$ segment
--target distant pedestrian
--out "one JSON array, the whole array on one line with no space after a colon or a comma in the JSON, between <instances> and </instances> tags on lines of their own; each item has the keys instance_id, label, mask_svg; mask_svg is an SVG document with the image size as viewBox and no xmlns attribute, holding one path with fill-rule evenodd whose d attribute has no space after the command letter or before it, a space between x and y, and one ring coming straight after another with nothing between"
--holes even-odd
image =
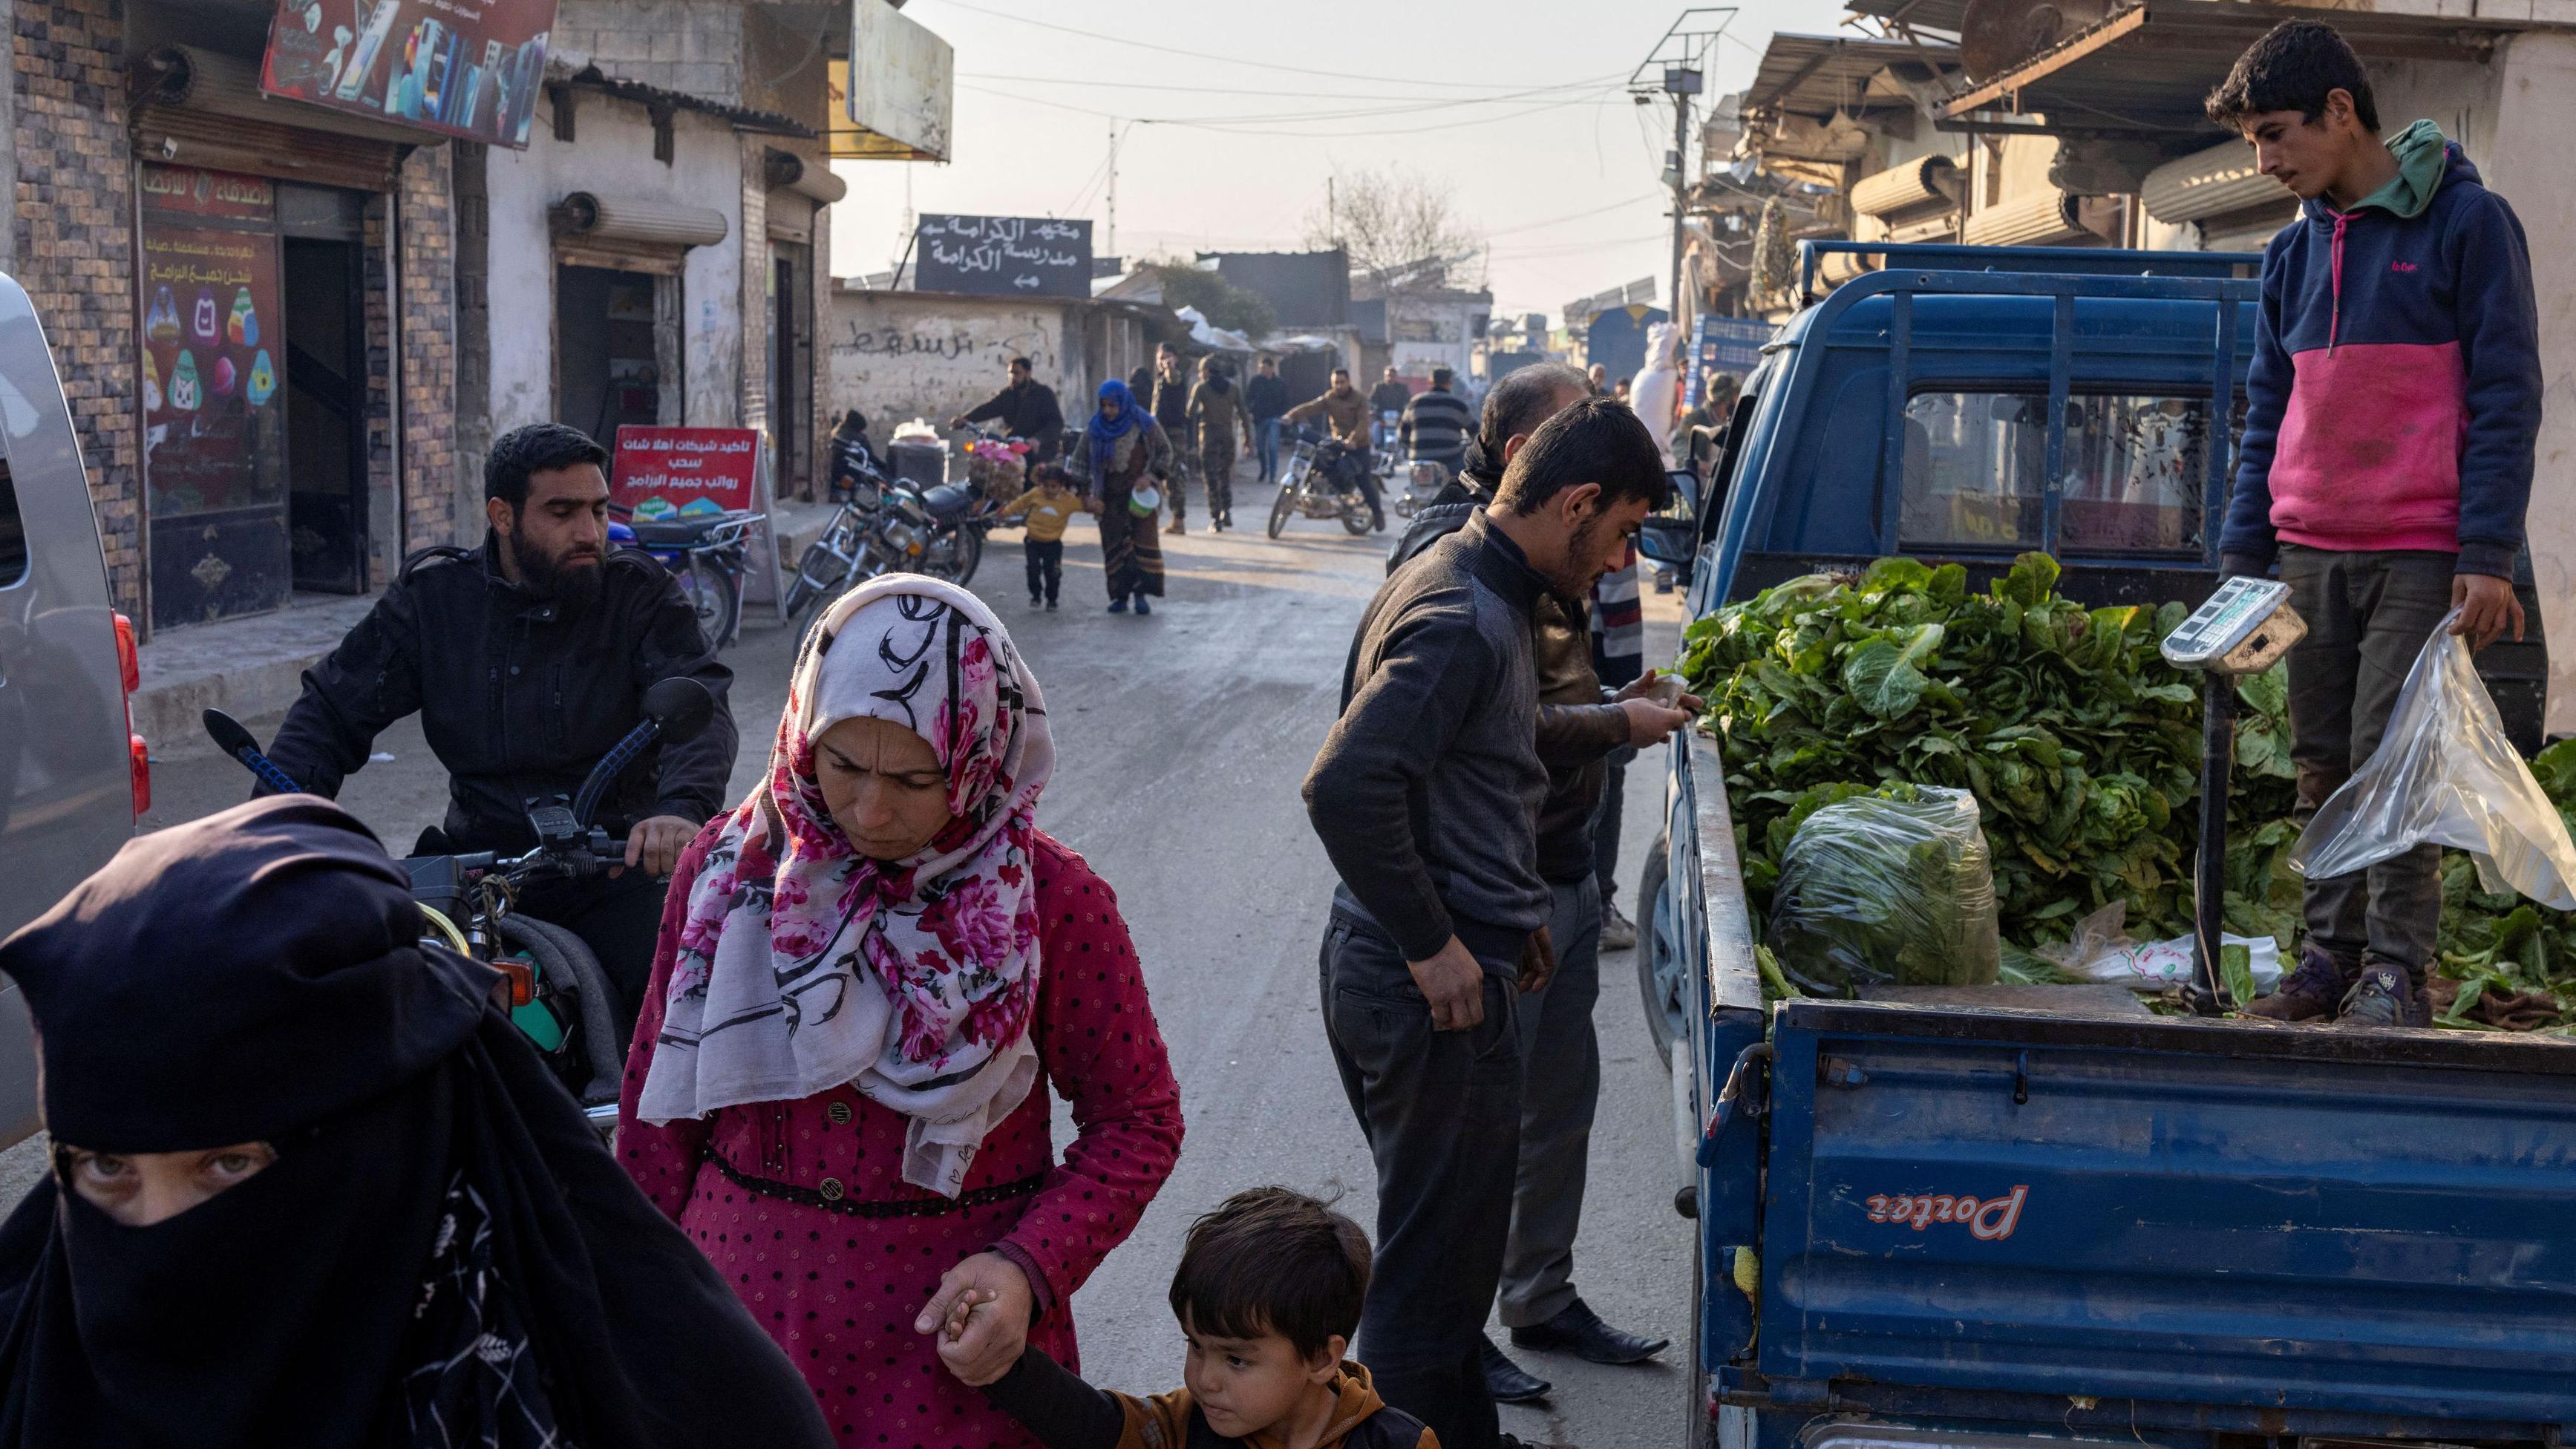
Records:
<instances>
[{"instance_id":1,"label":"distant pedestrian","mask_svg":"<svg viewBox=\"0 0 2576 1449\"><path fill-rule=\"evenodd\" d=\"M1680 329L1672 323L1655 323L1647 328L1647 363L1632 383L1630 403L1656 440L1669 468L1674 463L1673 432L1680 416L1681 366L1678 356Z\"/></svg>"},{"instance_id":2,"label":"distant pedestrian","mask_svg":"<svg viewBox=\"0 0 2576 1449\"><path fill-rule=\"evenodd\" d=\"M1188 1345L1182 1388L1147 1399L1094 1388L1033 1346L985 1392L1053 1449L1215 1449L1228 1445L1311 1446L1315 1449L1438 1449L1438 1441L1421 1421L1382 1401L1366 1368L1345 1356L1359 1322L1370 1273L1370 1243L1359 1225L1313 1198L1277 1186L1242 1191L1191 1224L1168 1297Z\"/></svg>"},{"instance_id":3,"label":"distant pedestrian","mask_svg":"<svg viewBox=\"0 0 2576 1449\"><path fill-rule=\"evenodd\" d=\"M1286 381L1279 375L1276 358L1266 355L1259 359L1255 376L1244 385L1245 402L1252 424L1259 468L1259 482L1268 484L1277 482L1281 421L1289 406Z\"/></svg>"},{"instance_id":4,"label":"distant pedestrian","mask_svg":"<svg viewBox=\"0 0 2576 1449\"><path fill-rule=\"evenodd\" d=\"M1599 363L1592 363L1588 369L1587 376L1592 393L1597 397L1608 392L1610 387L1606 365Z\"/></svg>"},{"instance_id":5,"label":"distant pedestrian","mask_svg":"<svg viewBox=\"0 0 2576 1449\"><path fill-rule=\"evenodd\" d=\"M1097 410L1086 428L1085 447L1092 498L1097 505L1104 569L1112 613L1126 613L1132 604L1138 614L1151 614L1150 598L1164 594L1164 569L1156 523L1159 500L1144 507L1139 491L1170 483L1174 448L1158 423L1140 407L1126 385L1112 380L1100 385Z\"/></svg>"},{"instance_id":6,"label":"distant pedestrian","mask_svg":"<svg viewBox=\"0 0 2576 1449\"><path fill-rule=\"evenodd\" d=\"M1172 513L1171 532L1176 535L1184 534L1188 484L1197 467L1189 410L1192 382L1179 354L1167 344L1159 350L1152 396L1145 400L1149 411L1173 446L1165 494Z\"/></svg>"},{"instance_id":7,"label":"distant pedestrian","mask_svg":"<svg viewBox=\"0 0 2576 1449\"><path fill-rule=\"evenodd\" d=\"M1007 505L1001 521L1025 523L1024 548L1030 606L1054 611L1058 605L1064 547L1063 538L1072 516L1085 510L1084 500L1069 487L1061 465L1045 462L1032 471L1034 486Z\"/></svg>"},{"instance_id":8,"label":"distant pedestrian","mask_svg":"<svg viewBox=\"0 0 2576 1449\"><path fill-rule=\"evenodd\" d=\"M1032 464L1054 460L1058 456L1065 423L1054 390L1034 380L1032 360L1024 355L1011 358L1007 367L1008 384L992 398L949 421L952 429L987 420L999 420L1010 436L1026 439L1034 446L1028 456Z\"/></svg>"},{"instance_id":9,"label":"distant pedestrian","mask_svg":"<svg viewBox=\"0 0 2576 1449\"><path fill-rule=\"evenodd\" d=\"M1484 1377L1482 1330L1501 1272L1518 1161L1523 1062L1516 1012L1519 992L1542 988L1553 968L1547 925L1553 897L1537 866L1536 816L1549 782L1539 754L1530 613L1544 592L1580 598L1624 552L1647 513L1667 500L1668 483L1643 428L1627 410L1587 399L1541 425L1505 471L1496 501L1387 580L1365 614L1346 669L1343 708L1304 784L1310 818L1341 879L1319 960L1323 1012L1335 1062L1376 1164L1379 1199L1376 1275L1363 1316L1362 1347L1389 1402L1426 1420L1449 1449L1488 1449L1499 1442L1496 1410Z\"/></svg>"},{"instance_id":10,"label":"distant pedestrian","mask_svg":"<svg viewBox=\"0 0 2576 1449\"><path fill-rule=\"evenodd\" d=\"M1633 551L1620 566L1605 574L1593 589L1591 643L1595 673L1602 687L1623 689L1644 676L1644 651L1638 563ZM1612 754L1592 829L1596 876L1602 901L1602 950L1625 951L1638 945L1638 927L1619 906L1616 868L1621 846L1625 771L1638 752L1630 746Z\"/></svg>"},{"instance_id":11,"label":"distant pedestrian","mask_svg":"<svg viewBox=\"0 0 2576 1449\"><path fill-rule=\"evenodd\" d=\"M1440 463L1453 478L1464 468L1466 448L1477 427L1477 416L1468 403L1454 391L1454 373L1448 367L1433 368L1428 390L1412 398L1404 407L1399 434L1408 456Z\"/></svg>"},{"instance_id":12,"label":"distant pedestrian","mask_svg":"<svg viewBox=\"0 0 2576 1449\"><path fill-rule=\"evenodd\" d=\"M1619 379L1615 385L1613 395L1617 401L1624 405L1632 405L1632 393L1633 383L1631 378L1624 377Z\"/></svg>"},{"instance_id":13,"label":"distant pedestrian","mask_svg":"<svg viewBox=\"0 0 2576 1449\"><path fill-rule=\"evenodd\" d=\"M825 611L800 648L766 772L683 858L621 1095L616 1150L655 1204L694 1238L800 1370L843 1449L889 1443L1031 1449L1038 1442L941 1367L942 1351L977 1375L1000 1376L1030 1344L1068 1361L1076 1354L1075 1292L1131 1230L1172 1169L1183 1135L1179 1096L1130 937L1108 885L1036 822L1055 757L1044 693L1000 622L971 591L919 575L882 574ZM960 1340L942 1345L936 1332L966 1295L993 1306ZM1052 1144L1053 1094L1062 1094L1077 1128L1060 1155ZM698 1444L757 1446L760 1438L717 1431ZM639 1378L629 1391L651 1406L657 1385Z\"/></svg>"},{"instance_id":14,"label":"distant pedestrian","mask_svg":"<svg viewBox=\"0 0 2576 1449\"><path fill-rule=\"evenodd\" d=\"M1199 368L1200 380L1189 398L1187 417L1195 432L1198 455L1208 494L1212 527L1221 531L1231 526L1231 482L1235 460L1248 444L1244 394L1225 373L1214 356L1203 359ZM1175 495L1175 527L1179 525L1180 499Z\"/></svg>"},{"instance_id":15,"label":"distant pedestrian","mask_svg":"<svg viewBox=\"0 0 2576 1449\"><path fill-rule=\"evenodd\" d=\"M0 1231L0 1441L13 1446L205 1445L205 1449L578 1445L662 1449L731 1444L828 1449L832 1438L792 1366L697 1247L639 1193L492 994L502 977L488 966L430 946L404 870L360 823L320 796L272 796L135 839L53 908L0 946L0 965L23 997L43 1059L38 1091L53 1163Z\"/></svg>"}]
</instances>

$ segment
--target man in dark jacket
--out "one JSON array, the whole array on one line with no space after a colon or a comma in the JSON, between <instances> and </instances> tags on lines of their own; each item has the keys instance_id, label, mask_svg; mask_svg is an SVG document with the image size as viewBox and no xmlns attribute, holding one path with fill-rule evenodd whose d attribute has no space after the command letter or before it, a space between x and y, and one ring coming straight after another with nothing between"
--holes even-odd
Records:
<instances>
[{"instance_id":1,"label":"man in dark jacket","mask_svg":"<svg viewBox=\"0 0 2576 1449\"><path fill-rule=\"evenodd\" d=\"M1137 393L1138 401L1145 404L1172 444L1172 472L1165 490L1172 512L1171 534L1185 534L1185 510L1189 479L1201 472L1189 419L1190 379L1177 350L1166 343L1159 348L1151 398Z\"/></svg>"},{"instance_id":2,"label":"man in dark jacket","mask_svg":"<svg viewBox=\"0 0 2576 1449\"><path fill-rule=\"evenodd\" d=\"M1463 471L1467 444L1479 424L1475 410L1452 389L1455 374L1447 367L1433 369L1428 390L1413 397L1403 406L1399 437L1410 457L1440 462L1453 476Z\"/></svg>"},{"instance_id":3,"label":"man in dark jacket","mask_svg":"<svg viewBox=\"0 0 2576 1449\"><path fill-rule=\"evenodd\" d=\"M2480 649L2525 621L2511 583L2524 537L2542 403L2536 305L2525 234L2514 212L2431 122L2419 120L2383 144L2370 82L2353 51L2328 24L2285 21L2247 51L2208 102L2210 116L2253 142L2259 167L2301 197L2304 213L2266 249L2246 421L2221 549L2223 573L2261 575L2275 561L2309 633L2289 654L2289 701L2302 823L2377 749L2402 682L2433 630L2456 608L2452 631ZM2438 846L2426 845L2357 873L2305 882L2306 938L2297 970L2255 1012L2289 1020L2328 1016L2360 1026L2424 1025L2441 908Z\"/></svg>"},{"instance_id":4,"label":"man in dark jacket","mask_svg":"<svg viewBox=\"0 0 2576 1449\"><path fill-rule=\"evenodd\" d=\"M519 909L572 930L590 946L622 994L620 1020L630 1023L651 964L668 871L704 821L724 806L738 738L726 700L732 674L716 658L677 584L647 553L607 549L605 449L584 434L557 423L517 428L494 443L485 471L489 530L481 550L433 549L411 557L371 613L312 671L268 753L307 790L329 798L368 760L375 736L398 719L419 711L430 747L452 776L442 842L424 837L425 852L525 851L537 842L526 815L530 798L573 794L596 762L641 719L641 695L664 678L694 678L716 698L714 719L693 740L653 750L626 771L601 803L597 823L627 840L626 866L615 878L535 883L520 893Z\"/></svg>"},{"instance_id":5,"label":"man in dark jacket","mask_svg":"<svg viewBox=\"0 0 2576 1449\"><path fill-rule=\"evenodd\" d=\"M1277 475L1281 421L1290 406L1286 382L1279 374L1275 358L1265 355L1259 359L1255 376L1246 383L1244 402L1251 420L1259 466L1259 481L1264 484L1275 482Z\"/></svg>"},{"instance_id":6,"label":"man in dark jacket","mask_svg":"<svg viewBox=\"0 0 2576 1449\"><path fill-rule=\"evenodd\" d=\"M1383 424L1390 416L1399 418L1413 398L1412 389L1402 379L1396 368L1390 365L1384 369L1381 380L1368 395L1370 419L1373 424ZM1394 436L1381 436L1376 439L1379 446L1392 449L1396 443Z\"/></svg>"},{"instance_id":7,"label":"man in dark jacket","mask_svg":"<svg viewBox=\"0 0 2576 1449\"><path fill-rule=\"evenodd\" d=\"M1504 1263L1521 1134L1522 1062L1519 996L1547 985L1550 890L1539 872L1537 818L1549 781L1537 749L1537 684L1530 637L1531 611L1543 594L1579 597L1624 553L1645 516L1667 496L1658 449L1631 412L1587 401L1546 422L1514 456L1495 502L1386 581L1364 616L1345 672L1344 707L1304 785L1311 820L1341 878L1321 956L1322 1005L1334 1059L1377 1166L1378 1258L1361 1325L1378 1386L1391 1403L1427 1421L1445 1446L1486 1449L1498 1443L1496 1414L1482 1364L1482 1329Z\"/></svg>"},{"instance_id":8,"label":"man in dark jacket","mask_svg":"<svg viewBox=\"0 0 2576 1449\"><path fill-rule=\"evenodd\" d=\"M1034 446L1029 456L1031 463L1053 461L1059 452L1065 422L1053 389L1035 382L1030 358L1014 357L1008 362L1008 383L999 393L973 409L950 420L950 428L961 428L975 422L999 420L1010 435L1030 441Z\"/></svg>"},{"instance_id":9,"label":"man in dark jacket","mask_svg":"<svg viewBox=\"0 0 2576 1449\"><path fill-rule=\"evenodd\" d=\"M1597 677L1584 600L1564 600L1549 591L1531 609L1532 648L1538 688L1537 747L1549 784L1536 819L1538 871L1552 894L1549 932L1557 967L1546 986L1521 998L1518 1007L1524 1075L1520 1156L1499 1295L1500 1315L1516 1346L1569 1352L1602 1364L1641 1363L1668 1342L1627 1333L1601 1320L1572 1287L1573 1250L1587 1178L1589 1135L1597 1107L1601 1060L1593 1024L1604 901L1598 883L1595 830L1611 779L1610 757L1660 742L1692 716L1647 699L1651 677L1613 695ZM1566 364L1540 364L1514 371L1488 392L1474 465L1456 484L1460 497L1422 510L1388 563L1390 573L1459 527L1490 500L1501 472L1547 419L1591 395L1582 374ZM1529 1402L1552 1390L1486 1339L1479 1347L1488 1388L1500 1402Z\"/></svg>"}]
</instances>

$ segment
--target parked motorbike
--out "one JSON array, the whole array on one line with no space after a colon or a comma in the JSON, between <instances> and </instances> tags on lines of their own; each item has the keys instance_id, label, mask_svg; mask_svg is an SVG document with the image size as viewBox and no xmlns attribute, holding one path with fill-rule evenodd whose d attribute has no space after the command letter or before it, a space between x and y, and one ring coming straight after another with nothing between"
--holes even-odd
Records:
<instances>
[{"instance_id":1,"label":"parked motorbike","mask_svg":"<svg viewBox=\"0 0 2576 1449\"><path fill-rule=\"evenodd\" d=\"M609 533L612 546L636 547L650 553L671 572L690 602L712 647L720 650L737 637L742 617L742 582L746 566L751 527L765 522L766 514L748 511L731 511L692 518L680 516L651 520L633 520L630 511L613 507Z\"/></svg>"},{"instance_id":2,"label":"parked motorbike","mask_svg":"<svg viewBox=\"0 0 2576 1449\"><path fill-rule=\"evenodd\" d=\"M839 506L820 534L804 551L784 599L785 613L799 625L829 599L883 572L918 572L966 586L980 562L986 528L999 509L958 484L941 484L924 490L894 479L854 452L845 456L836 451L833 493Z\"/></svg>"},{"instance_id":3,"label":"parked motorbike","mask_svg":"<svg viewBox=\"0 0 2576 1449\"><path fill-rule=\"evenodd\" d=\"M528 821L539 843L515 857L494 852L426 854L405 858L413 896L430 928L423 938L497 968L504 976L495 999L602 1131L614 1124L627 1041L616 1025L614 988L588 946L571 930L515 912L518 893L536 881L590 878L625 863L625 846L592 822L607 789L657 741L681 744L703 731L714 715L714 697L696 680L674 677L654 684L642 698L644 718L598 761L572 798L552 794L526 801ZM267 757L245 726L221 710L207 709L201 719L210 739L266 785L281 792L300 793L303 787Z\"/></svg>"},{"instance_id":4,"label":"parked motorbike","mask_svg":"<svg viewBox=\"0 0 2576 1449\"><path fill-rule=\"evenodd\" d=\"M1320 436L1310 429L1300 428L1292 450L1282 464L1281 481L1267 524L1268 537L1278 539L1291 515L1300 515L1312 519L1339 518L1348 533L1361 536L1370 531L1371 521L1366 496L1359 483L1360 470L1366 466L1364 454L1334 439Z\"/></svg>"}]
</instances>

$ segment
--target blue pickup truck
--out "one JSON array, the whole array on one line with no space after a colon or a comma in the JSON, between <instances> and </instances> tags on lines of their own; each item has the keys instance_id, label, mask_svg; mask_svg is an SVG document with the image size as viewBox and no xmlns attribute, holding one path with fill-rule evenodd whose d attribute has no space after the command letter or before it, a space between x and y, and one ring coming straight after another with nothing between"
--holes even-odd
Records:
<instances>
[{"instance_id":1,"label":"blue pickup truck","mask_svg":"<svg viewBox=\"0 0 2576 1449\"><path fill-rule=\"evenodd\" d=\"M2562 1444L2576 1427L2576 1044L2484 1034L2334 1030L2154 1016L2117 988L1925 988L1857 1001L1764 1001L1717 741L1697 734L1673 752L1667 832L1642 876L1640 982L1657 1045L1673 1068L1682 1212L1696 1217L1692 1361L1682 1443L1826 1449L2052 1443L2315 1449L2332 1440ZM1864 272L1786 324L1747 383L1718 466L1649 531L1647 554L1688 577L1694 617L1787 578L1895 554L1963 563L1980 582L2032 547L2062 559L2064 591L2089 603L2199 602L2215 585L2215 547L2254 327L2256 257L2212 254L1891 246ZM2537 744L2546 658L2538 639L2481 656L2491 690L2526 749Z\"/></svg>"}]
</instances>

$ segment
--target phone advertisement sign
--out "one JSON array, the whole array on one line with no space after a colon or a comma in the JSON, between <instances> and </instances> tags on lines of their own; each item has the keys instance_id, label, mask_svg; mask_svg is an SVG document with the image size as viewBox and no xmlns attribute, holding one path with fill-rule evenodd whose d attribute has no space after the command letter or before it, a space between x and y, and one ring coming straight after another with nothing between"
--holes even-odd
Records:
<instances>
[{"instance_id":1,"label":"phone advertisement sign","mask_svg":"<svg viewBox=\"0 0 2576 1449\"><path fill-rule=\"evenodd\" d=\"M423 130L514 148L527 146L543 80L549 33L555 19L555 0L279 0L263 61L261 87L264 93Z\"/></svg>"}]
</instances>

